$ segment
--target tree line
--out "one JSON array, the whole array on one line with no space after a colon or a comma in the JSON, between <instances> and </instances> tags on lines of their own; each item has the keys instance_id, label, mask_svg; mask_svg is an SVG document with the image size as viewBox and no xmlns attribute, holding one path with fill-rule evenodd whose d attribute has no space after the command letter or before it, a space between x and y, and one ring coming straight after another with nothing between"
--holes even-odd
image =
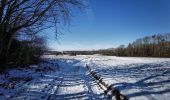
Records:
<instances>
[{"instance_id":1,"label":"tree line","mask_svg":"<svg viewBox=\"0 0 170 100\"><path fill-rule=\"evenodd\" d=\"M84 55L99 54L111 56L123 56L140 57L170 57L170 33L166 33L168 34L158 34L137 39L133 42L128 44L127 46L123 45L118 46L120 47L109 49L98 50L86 51L65 51L63 54L76 55ZM59 52L55 54L61 54L63 53L59 53Z\"/></svg>"},{"instance_id":2,"label":"tree line","mask_svg":"<svg viewBox=\"0 0 170 100\"><path fill-rule=\"evenodd\" d=\"M170 33L166 33L168 34L160 34L149 36L144 37L142 38L136 39L133 43L129 43L127 47L123 45L122 45L115 49L115 55L118 56L131 56L148 57L170 57Z\"/></svg>"}]
</instances>

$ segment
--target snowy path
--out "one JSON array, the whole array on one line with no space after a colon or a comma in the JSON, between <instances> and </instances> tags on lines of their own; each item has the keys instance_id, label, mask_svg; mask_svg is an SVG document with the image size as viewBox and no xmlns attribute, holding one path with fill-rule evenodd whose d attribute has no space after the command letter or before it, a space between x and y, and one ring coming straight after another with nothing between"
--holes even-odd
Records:
<instances>
[{"instance_id":1,"label":"snowy path","mask_svg":"<svg viewBox=\"0 0 170 100\"><path fill-rule=\"evenodd\" d=\"M63 79L61 84L60 84L58 89L54 92L56 93L50 97L50 100L60 99L75 99L79 100L80 99L87 100L91 99L90 100L94 99L93 100L99 99L104 97L103 91L96 85L98 84L87 75L86 70L84 67L79 66L75 66L76 62L77 61L71 62L67 62L67 59L66 61L60 62L59 65L61 66L61 70Z\"/></svg>"},{"instance_id":2,"label":"snowy path","mask_svg":"<svg viewBox=\"0 0 170 100\"><path fill-rule=\"evenodd\" d=\"M61 84L60 84L58 89L57 89L55 93L50 99L98 99L99 97L93 93L93 92L91 88L90 84L88 84L87 80L83 79L83 78L87 76L73 75L67 75L65 74Z\"/></svg>"},{"instance_id":3,"label":"snowy path","mask_svg":"<svg viewBox=\"0 0 170 100\"><path fill-rule=\"evenodd\" d=\"M88 76L86 72L86 68L79 66L74 65L78 62L75 61L71 62L68 61L70 60L61 60L53 59L48 61L46 61L50 63L53 62L55 66L56 66L54 62L58 62L56 63L59 64L59 70L55 72L51 73L47 73L42 75L41 77L37 77L37 78L31 81L24 84L23 84L17 88L15 95L7 99L14 100L66 100L70 99L83 100L97 100L101 99L105 97L103 92L104 91L100 89L95 81Z\"/></svg>"}]
</instances>

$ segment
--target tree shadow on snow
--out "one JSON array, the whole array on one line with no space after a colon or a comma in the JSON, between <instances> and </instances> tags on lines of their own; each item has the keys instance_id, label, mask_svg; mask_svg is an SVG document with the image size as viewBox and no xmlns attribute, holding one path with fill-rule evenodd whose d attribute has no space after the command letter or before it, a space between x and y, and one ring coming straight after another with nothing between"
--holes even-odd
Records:
<instances>
[{"instance_id":1,"label":"tree shadow on snow","mask_svg":"<svg viewBox=\"0 0 170 100\"><path fill-rule=\"evenodd\" d=\"M134 93L124 93L127 97L131 98L141 96L146 96L154 94L156 95L159 94L170 93L170 88L167 87L169 87L168 84L170 84L169 75L170 77L170 66L164 66L166 65L170 65L170 62L164 62L165 65L157 64L134 64L123 66L119 67L121 68L115 67L108 69L104 69L98 70L98 73L106 78L112 78L114 81L115 77L117 81L124 79L125 82L120 82L114 83L112 85L119 89L119 90L124 92L130 90L134 91L132 92ZM133 79L138 80L135 82L126 82L129 79ZM138 90L140 90L135 92L135 91L132 90ZM154 99L150 97L149 97L147 98ZM128 79L126 80L127 77Z\"/></svg>"}]
</instances>

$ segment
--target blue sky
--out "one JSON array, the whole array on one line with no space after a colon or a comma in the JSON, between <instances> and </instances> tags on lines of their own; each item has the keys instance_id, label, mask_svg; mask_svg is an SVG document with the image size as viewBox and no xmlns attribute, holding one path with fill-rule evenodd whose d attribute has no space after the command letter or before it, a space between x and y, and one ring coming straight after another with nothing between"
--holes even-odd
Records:
<instances>
[{"instance_id":1,"label":"blue sky","mask_svg":"<svg viewBox=\"0 0 170 100\"><path fill-rule=\"evenodd\" d=\"M72 19L71 24L68 29L63 32L64 34L60 36L59 41L56 41L53 37L55 36L50 35L48 41L48 46L53 50L91 50L98 49L111 48L116 47L122 44L126 45L130 42L132 42L136 39L141 37L148 36L159 33L166 33L170 32L170 0L85 0L88 4L88 8L84 11L83 12L73 13L74 17ZM53 30L49 30L47 31L53 32Z\"/></svg>"}]
</instances>

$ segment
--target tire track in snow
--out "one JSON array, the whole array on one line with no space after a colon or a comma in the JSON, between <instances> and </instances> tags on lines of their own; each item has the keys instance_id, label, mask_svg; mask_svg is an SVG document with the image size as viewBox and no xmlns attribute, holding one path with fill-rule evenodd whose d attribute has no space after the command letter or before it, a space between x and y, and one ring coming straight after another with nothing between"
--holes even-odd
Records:
<instances>
[{"instance_id":1,"label":"tire track in snow","mask_svg":"<svg viewBox=\"0 0 170 100\"><path fill-rule=\"evenodd\" d=\"M102 91L98 86L96 82L96 85L93 85L89 83L92 82L90 83L95 82L93 79L88 76L84 75L83 76L82 76L84 80L85 78L84 82L86 88L87 88L86 92L87 90L90 98L88 99L93 100L97 100L101 99L101 95L98 93L94 93L95 91L91 88L95 88L94 87L101 91ZM97 91L96 90L96 92L97 92Z\"/></svg>"},{"instance_id":2,"label":"tire track in snow","mask_svg":"<svg viewBox=\"0 0 170 100\"><path fill-rule=\"evenodd\" d=\"M77 66L73 66L77 64L73 62L71 62L75 64L70 64L66 62L68 61L64 61L61 65L62 67L64 66L68 68L67 70L63 69L62 72L63 70L63 80L61 85L59 85L59 87L53 96L51 100L62 99L92 99L94 100L99 99L99 94L94 93L93 89L92 88L94 87L94 83L92 86L92 82L94 82L90 77L86 75L86 69L83 67ZM86 62L86 59L89 60L89 57L85 59L83 59L80 61L85 60ZM101 91L100 88L96 88L99 90L97 91ZM68 70L69 68L71 72L68 72ZM90 59L92 59L91 56ZM80 62L79 60L78 64ZM97 85L95 86L97 87Z\"/></svg>"},{"instance_id":3,"label":"tire track in snow","mask_svg":"<svg viewBox=\"0 0 170 100\"><path fill-rule=\"evenodd\" d=\"M64 74L63 76L63 80L61 84L61 86L60 84L57 90L53 96L51 100L62 99L82 99L86 98L87 94L86 94L84 86L83 81L81 78L76 75L72 74L74 75L67 74Z\"/></svg>"},{"instance_id":4,"label":"tire track in snow","mask_svg":"<svg viewBox=\"0 0 170 100\"><path fill-rule=\"evenodd\" d=\"M63 81L63 76L62 78L60 73L60 79L61 79L59 83L57 84L55 84L55 85L52 90L53 90L53 93L52 94L48 96L47 100L53 100L55 98L55 94L57 94L59 88Z\"/></svg>"}]
</instances>

